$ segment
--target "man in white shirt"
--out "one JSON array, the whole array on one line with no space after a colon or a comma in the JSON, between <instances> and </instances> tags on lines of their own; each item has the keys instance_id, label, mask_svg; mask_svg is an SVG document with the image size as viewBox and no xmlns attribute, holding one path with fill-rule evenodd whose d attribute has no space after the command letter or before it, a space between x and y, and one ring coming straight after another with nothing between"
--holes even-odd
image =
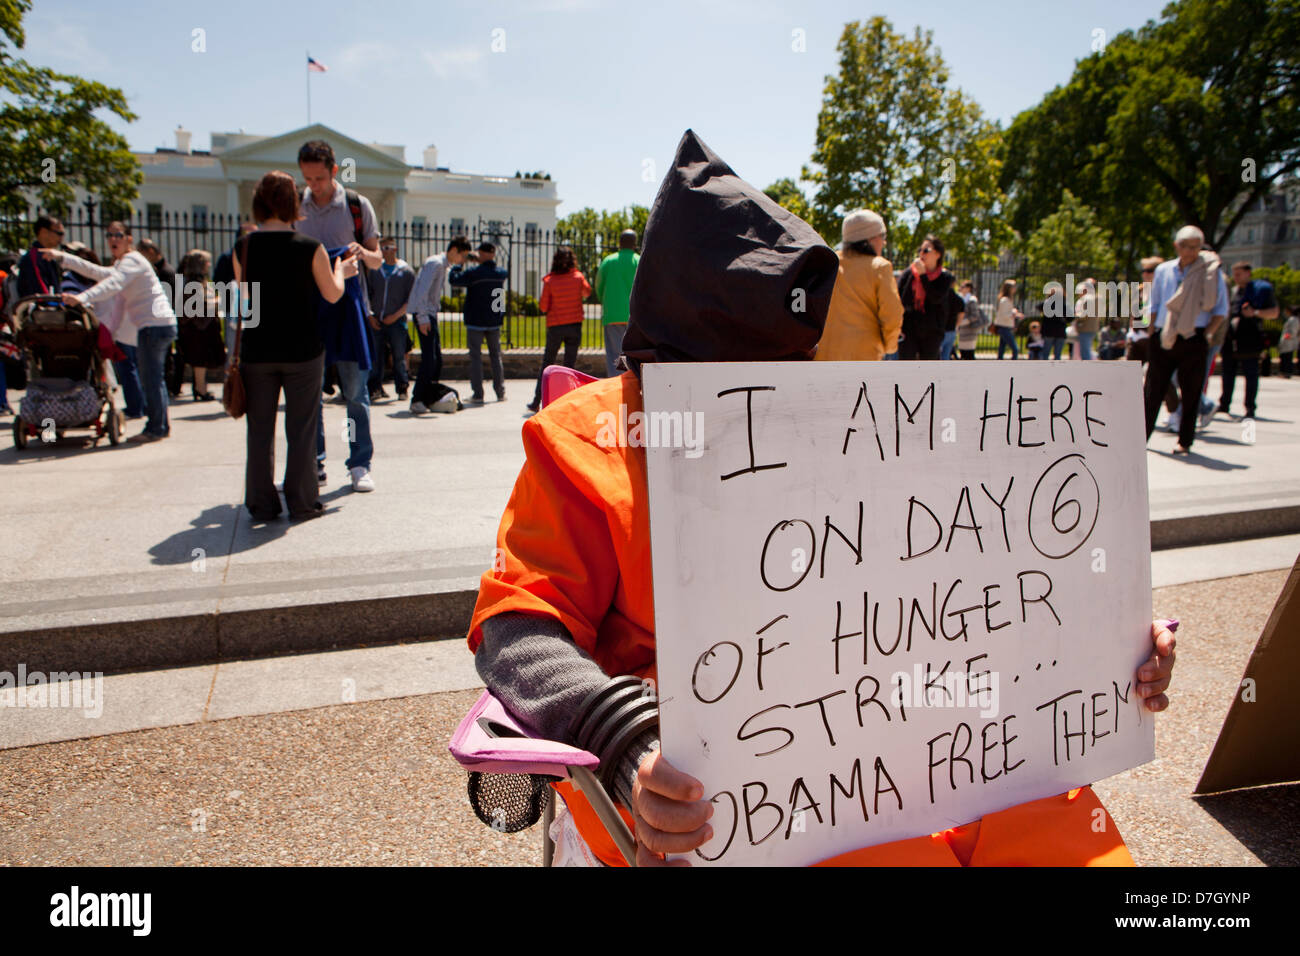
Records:
<instances>
[{"instance_id":1,"label":"man in white shirt","mask_svg":"<svg viewBox=\"0 0 1300 956\"><path fill-rule=\"evenodd\" d=\"M116 220L107 227L106 235L114 263L111 267L97 265L57 249L43 250L43 256L59 262L63 268L97 280L95 285L81 293L62 295L65 303L102 308L101 321L108 326L117 341L137 346L137 357L147 419L144 431L127 440L134 443L151 442L168 437L170 430L168 414L169 397L164 378L166 356L177 335L177 320L167 293L147 259L134 249L130 225Z\"/></svg>"},{"instance_id":2,"label":"man in white shirt","mask_svg":"<svg viewBox=\"0 0 1300 956\"><path fill-rule=\"evenodd\" d=\"M438 321L441 298L449 267L463 265L472 247L465 236L457 236L450 240L446 253L433 254L426 259L419 272L410 296L408 309L415 315L421 351L421 360L412 394L411 413L417 415L427 412L435 398L431 393L432 386L439 380L441 371L441 354Z\"/></svg>"}]
</instances>

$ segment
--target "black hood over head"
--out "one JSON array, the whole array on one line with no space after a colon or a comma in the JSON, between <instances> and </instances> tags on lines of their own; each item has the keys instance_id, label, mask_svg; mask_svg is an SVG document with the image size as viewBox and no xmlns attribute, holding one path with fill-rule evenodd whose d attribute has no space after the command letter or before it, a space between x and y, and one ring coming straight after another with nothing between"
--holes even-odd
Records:
<instances>
[{"instance_id":1,"label":"black hood over head","mask_svg":"<svg viewBox=\"0 0 1300 956\"><path fill-rule=\"evenodd\" d=\"M642 362L801 360L810 358L820 340L839 264L837 255L809 225L743 180L689 129L679 143L673 166L662 182L649 215L630 301L630 320L622 348L628 365L639 376Z\"/></svg>"}]
</instances>

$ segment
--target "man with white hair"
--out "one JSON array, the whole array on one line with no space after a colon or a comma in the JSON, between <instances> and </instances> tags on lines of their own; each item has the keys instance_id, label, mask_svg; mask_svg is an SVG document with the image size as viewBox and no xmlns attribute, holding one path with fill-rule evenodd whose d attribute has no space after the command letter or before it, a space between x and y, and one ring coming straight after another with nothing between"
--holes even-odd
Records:
<instances>
[{"instance_id":1,"label":"man with white hair","mask_svg":"<svg viewBox=\"0 0 1300 956\"><path fill-rule=\"evenodd\" d=\"M1218 256L1203 248L1204 236L1199 228L1188 224L1178 231L1175 239L1176 259L1162 263L1156 268L1151 288L1151 328L1148 371L1145 388L1146 431L1148 439L1154 428L1160 405L1171 379L1176 371L1183 405L1190 413L1181 417L1178 443L1172 452L1177 455L1188 454L1195 437L1197 408L1206 373L1207 341L1226 319L1228 308L1227 292Z\"/></svg>"}]
</instances>

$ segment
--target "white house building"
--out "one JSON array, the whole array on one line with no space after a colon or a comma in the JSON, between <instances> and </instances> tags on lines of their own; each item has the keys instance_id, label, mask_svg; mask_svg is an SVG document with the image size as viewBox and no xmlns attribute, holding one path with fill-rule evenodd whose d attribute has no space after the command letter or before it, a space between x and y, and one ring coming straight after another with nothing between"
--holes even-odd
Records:
<instances>
[{"instance_id":1,"label":"white house building","mask_svg":"<svg viewBox=\"0 0 1300 956\"><path fill-rule=\"evenodd\" d=\"M310 140L321 139L331 144L340 168L338 180L372 201L379 222L409 222L416 233L422 224L437 224L473 232L480 222L513 222L516 229L530 231L555 229L558 203L555 181L452 171L439 163L435 146L424 148L421 165L407 165L403 145L364 144L320 123L273 136L226 132L212 132L209 151L191 150L192 133L178 128L176 147L135 154L142 167L144 179L134 206L149 217L156 213L188 213L192 222L202 222L212 213L250 216L252 194L262 174L278 168L298 178L297 155L300 146Z\"/></svg>"}]
</instances>

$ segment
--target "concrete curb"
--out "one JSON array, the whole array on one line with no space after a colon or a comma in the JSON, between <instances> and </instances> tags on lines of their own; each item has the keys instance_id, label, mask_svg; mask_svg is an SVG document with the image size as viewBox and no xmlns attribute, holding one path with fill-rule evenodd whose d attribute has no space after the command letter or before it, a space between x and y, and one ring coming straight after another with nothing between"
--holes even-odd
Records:
<instances>
[{"instance_id":1,"label":"concrete curb","mask_svg":"<svg viewBox=\"0 0 1300 956\"><path fill-rule=\"evenodd\" d=\"M113 673L224 662L299 653L409 642L434 638L463 638L477 598L477 590L465 590L314 604L306 604L14 632L0 635L0 671L16 672L20 662L30 672L76 671ZM1153 520L1151 524L1152 551L1157 551L1300 533L1300 505Z\"/></svg>"},{"instance_id":2,"label":"concrete curb","mask_svg":"<svg viewBox=\"0 0 1300 956\"><path fill-rule=\"evenodd\" d=\"M0 635L0 671L16 672L20 662L30 672L76 671L114 673L146 669L179 667L289 654L400 643L437 638L464 637L477 597L476 589L374 599L288 606L45 629Z\"/></svg>"},{"instance_id":3,"label":"concrete curb","mask_svg":"<svg viewBox=\"0 0 1300 956\"><path fill-rule=\"evenodd\" d=\"M1151 539L1153 551L1215 544L1300 533L1300 505L1283 506L1151 520Z\"/></svg>"}]
</instances>

